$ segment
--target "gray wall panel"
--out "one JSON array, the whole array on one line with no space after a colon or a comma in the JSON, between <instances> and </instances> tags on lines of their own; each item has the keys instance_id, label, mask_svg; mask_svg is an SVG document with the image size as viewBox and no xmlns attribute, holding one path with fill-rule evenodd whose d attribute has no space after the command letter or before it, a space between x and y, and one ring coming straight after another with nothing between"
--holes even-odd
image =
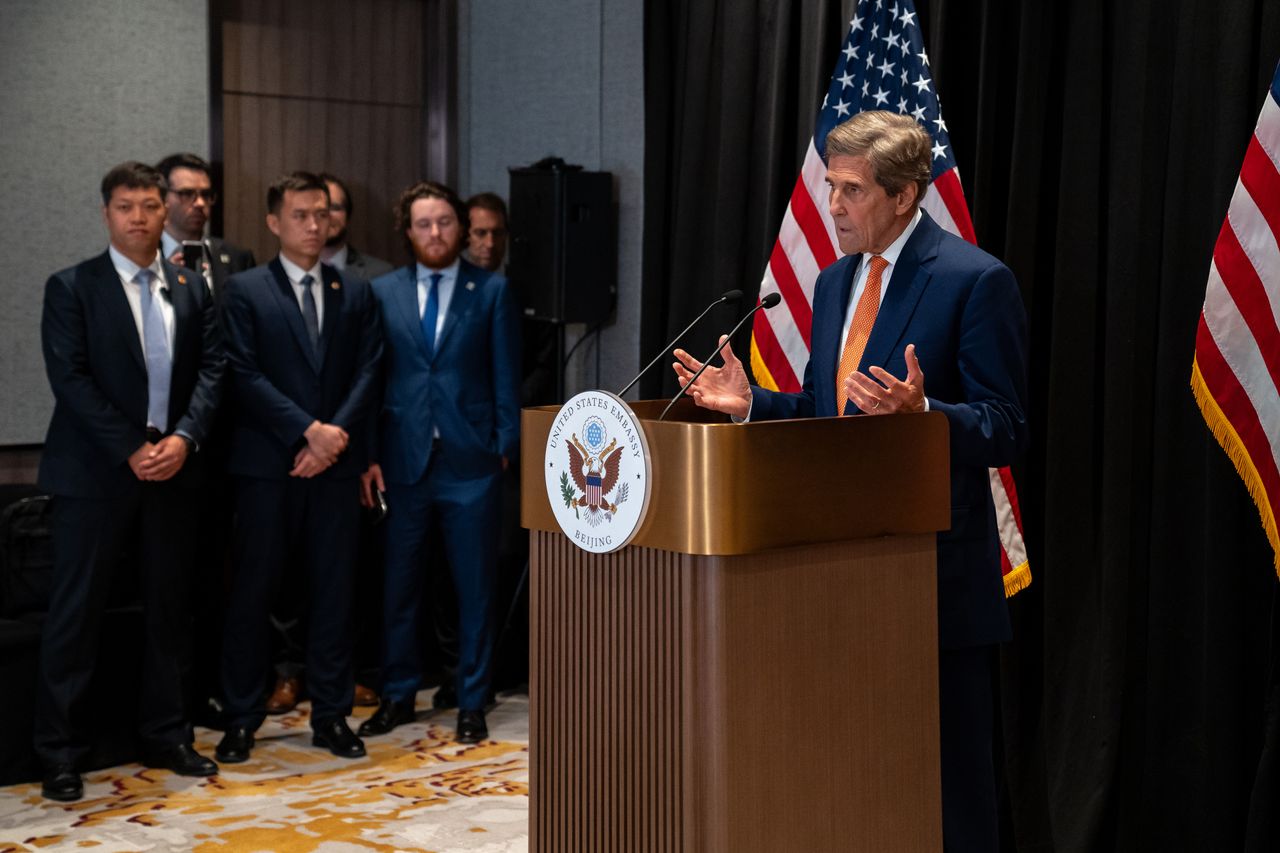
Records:
<instances>
[{"instance_id":1,"label":"gray wall panel","mask_svg":"<svg viewBox=\"0 0 1280 853\"><path fill-rule=\"evenodd\" d=\"M616 390L637 370L643 187L643 7L633 0L563 0L542 5L503 0L462 0L460 15L460 182L463 195L490 189L506 196L509 188L507 167L527 165L551 154L589 169L613 171L619 208L619 301L616 320L602 332L600 387ZM594 341L583 344L570 365L567 384L568 394L596 385ZM586 330L570 326L569 345Z\"/></svg>"},{"instance_id":2,"label":"gray wall panel","mask_svg":"<svg viewBox=\"0 0 1280 853\"><path fill-rule=\"evenodd\" d=\"M113 164L131 158L152 162L177 149L208 154L208 44L206 3L201 0L0 0L0 210L0 260L6 273L0 281L0 445L42 442L52 404L40 355L39 320L43 286L49 274L105 249L106 242L97 187L103 173Z\"/></svg>"}]
</instances>

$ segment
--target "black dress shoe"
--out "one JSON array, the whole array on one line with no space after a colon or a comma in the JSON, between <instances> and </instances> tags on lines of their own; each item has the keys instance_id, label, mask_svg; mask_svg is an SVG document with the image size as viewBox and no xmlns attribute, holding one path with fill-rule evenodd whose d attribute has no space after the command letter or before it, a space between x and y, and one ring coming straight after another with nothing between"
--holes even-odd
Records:
<instances>
[{"instance_id":1,"label":"black dress shoe","mask_svg":"<svg viewBox=\"0 0 1280 853\"><path fill-rule=\"evenodd\" d=\"M454 685L446 682L440 685L433 696L432 700L433 708L438 710L443 709L449 709L457 707L457 694Z\"/></svg>"},{"instance_id":2,"label":"black dress shoe","mask_svg":"<svg viewBox=\"0 0 1280 853\"><path fill-rule=\"evenodd\" d=\"M83 795L82 779L71 764L56 764L47 767L43 776L42 793L45 798L63 802L69 802L81 799Z\"/></svg>"},{"instance_id":3,"label":"black dress shoe","mask_svg":"<svg viewBox=\"0 0 1280 853\"><path fill-rule=\"evenodd\" d=\"M485 716L483 710L465 710L459 711L456 729L456 742L466 744L474 744L489 737Z\"/></svg>"},{"instance_id":4,"label":"black dress shoe","mask_svg":"<svg viewBox=\"0 0 1280 853\"><path fill-rule=\"evenodd\" d=\"M241 763L247 761L255 742L254 732L245 726L228 726L215 751L215 756L218 761L224 763Z\"/></svg>"},{"instance_id":5,"label":"black dress shoe","mask_svg":"<svg viewBox=\"0 0 1280 853\"><path fill-rule=\"evenodd\" d=\"M358 758L366 755L364 744L350 729L343 718L333 718L320 721L313 721L313 745L327 748L333 755L343 758Z\"/></svg>"},{"instance_id":6,"label":"black dress shoe","mask_svg":"<svg viewBox=\"0 0 1280 853\"><path fill-rule=\"evenodd\" d=\"M217 765L211 760L199 754L190 744L183 743L151 750L144 754L144 765L151 768L167 769L179 775L194 777L205 777L215 775L218 771Z\"/></svg>"},{"instance_id":7,"label":"black dress shoe","mask_svg":"<svg viewBox=\"0 0 1280 853\"><path fill-rule=\"evenodd\" d=\"M383 701L373 715L359 725L358 733L360 736L381 735L388 733L400 725L414 722L416 718L414 699L410 698L402 701Z\"/></svg>"}]
</instances>

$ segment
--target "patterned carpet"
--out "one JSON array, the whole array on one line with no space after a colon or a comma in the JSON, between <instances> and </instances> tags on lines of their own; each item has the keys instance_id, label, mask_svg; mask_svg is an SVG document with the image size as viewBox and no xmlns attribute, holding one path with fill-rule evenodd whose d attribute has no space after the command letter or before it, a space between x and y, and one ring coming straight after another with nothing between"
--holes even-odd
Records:
<instances>
[{"instance_id":1,"label":"patterned carpet","mask_svg":"<svg viewBox=\"0 0 1280 853\"><path fill-rule=\"evenodd\" d=\"M366 741L368 757L354 761L339 759L311 745L305 703L291 714L267 719L249 763L225 766L219 775L203 781L131 765L85 774L85 799L71 805L42 799L38 783L0 788L0 853L23 851L271 851L277 853L364 851L480 851L490 853L527 850L528 774L528 704L525 695L503 695L488 716L491 740L469 747L452 742L455 711L430 713L430 693L418 696L419 721ZM196 748L211 758L219 733L197 728ZM372 709L358 709L352 720L353 729Z\"/></svg>"}]
</instances>

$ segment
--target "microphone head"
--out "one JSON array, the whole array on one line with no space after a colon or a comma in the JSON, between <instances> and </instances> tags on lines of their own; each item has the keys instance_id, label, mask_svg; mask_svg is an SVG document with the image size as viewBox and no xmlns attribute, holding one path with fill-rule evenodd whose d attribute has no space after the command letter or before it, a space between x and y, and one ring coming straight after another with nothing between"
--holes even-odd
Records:
<instances>
[{"instance_id":1,"label":"microphone head","mask_svg":"<svg viewBox=\"0 0 1280 853\"><path fill-rule=\"evenodd\" d=\"M781 297L779 293L775 291L767 295L761 299L762 308L769 309L777 305L781 301Z\"/></svg>"},{"instance_id":2,"label":"microphone head","mask_svg":"<svg viewBox=\"0 0 1280 853\"><path fill-rule=\"evenodd\" d=\"M741 299L743 295L743 291L739 289L734 289L726 292L721 296L719 301L724 302L731 301L735 302Z\"/></svg>"}]
</instances>

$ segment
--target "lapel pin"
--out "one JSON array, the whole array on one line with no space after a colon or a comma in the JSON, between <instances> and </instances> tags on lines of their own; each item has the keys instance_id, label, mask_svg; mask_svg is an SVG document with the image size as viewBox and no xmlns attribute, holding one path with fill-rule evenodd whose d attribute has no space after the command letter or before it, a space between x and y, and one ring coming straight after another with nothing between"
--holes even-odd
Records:
<instances>
[{"instance_id":1,"label":"lapel pin","mask_svg":"<svg viewBox=\"0 0 1280 853\"><path fill-rule=\"evenodd\" d=\"M336 291L340 289L340 283L335 281L330 284L331 289Z\"/></svg>"},{"instance_id":2,"label":"lapel pin","mask_svg":"<svg viewBox=\"0 0 1280 853\"><path fill-rule=\"evenodd\" d=\"M466 285L466 290L470 291L474 291L476 284L472 281L468 281Z\"/></svg>"},{"instance_id":3,"label":"lapel pin","mask_svg":"<svg viewBox=\"0 0 1280 853\"><path fill-rule=\"evenodd\" d=\"M178 283L185 285L187 282L185 275L179 274L177 278Z\"/></svg>"},{"instance_id":4,"label":"lapel pin","mask_svg":"<svg viewBox=\"0 0 1280 853\"><path fill-rule=\"evenodd\" d=\"M225 264L229 264L231 260L229 254L221 254L220 257L221 262Z\"/></svg>"}]
</instances>

